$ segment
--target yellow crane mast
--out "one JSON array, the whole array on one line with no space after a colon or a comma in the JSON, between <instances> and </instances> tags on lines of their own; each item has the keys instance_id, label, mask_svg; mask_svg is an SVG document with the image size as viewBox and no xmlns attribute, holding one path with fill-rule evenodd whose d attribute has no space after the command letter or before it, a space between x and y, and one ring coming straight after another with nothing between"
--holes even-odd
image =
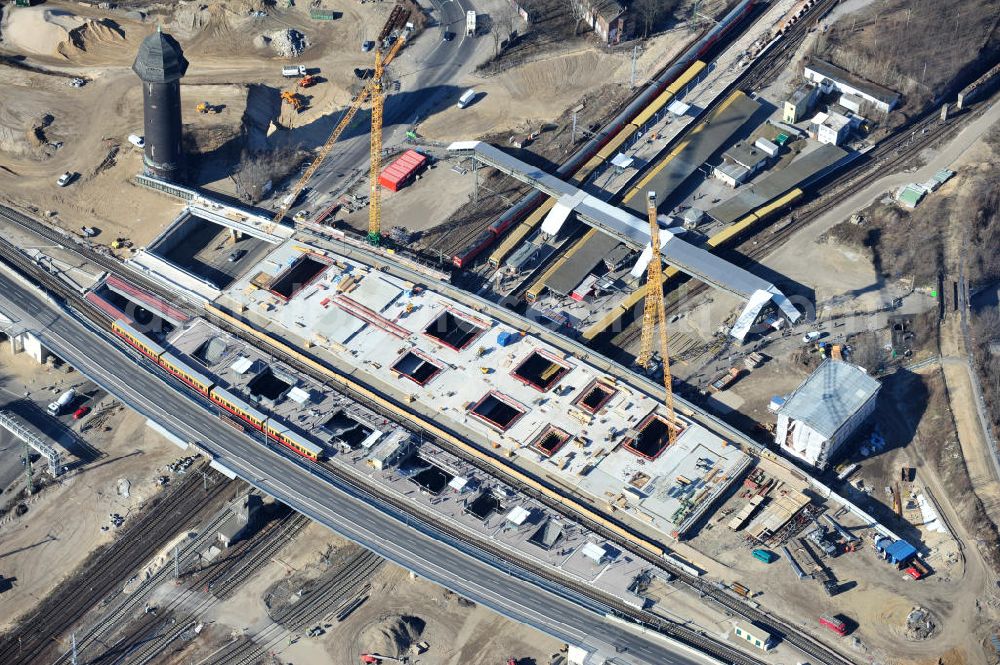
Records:
<instances>
[{"instance_id":1,"label":"yellow crane mast","mask_svg":"<svg viewBox=\"0 0 1000 665\"><path fill-rule=\"evenodd\" d=\"M273 218L267 230L269 231L283 219L310 179L330 153L342 134L350 124L358 111L369 98L373 97L372 93L375 88L377 77L371 81L356 95L342 118L318 152L312 163L303 173L293 186ZM382 69L393 60L406 41L406 32L399 36L381 62ZM381 132L379 132L379 144L381 144ZM379 54L376 55L378 67ZM379 111L381 115L381 101Z\"/></svg>"},{"instance_id":2,"label":"yellow crane mast","mask_svg":"<svg viewBox=\"0 0 1000 665\"><path fill-rule=\"evenodd\" d=\"M375 247L381 243L380 225L380 198L381 190L379 179L381 168L383 114L384 102L382 91L382 78L384 71L381 49L377 48L375 55L375 67L371 95L370 163L369 225L367 238L369 243Z\"/></svg>"},{"instance_id":3,"label":"yellow crane mast","mask_svg":"<svg viewBox=\"0 0 1000 665\"><path fill-rule=\"evenodd\" d=\"M658 330L659 351L663 368L663 381L665 389L665 403L668 419L668 440L670 446L676 442L677 428L674 408L666 326L666 316L663 289L662 267L655 191L649 191L647 198L647 211L650 230L651 256L647 269L647 282L641 336L640 351L637 358L637 364L645 368L650 365L653 354L654 330Z\"/></svg>"}]
</instances>

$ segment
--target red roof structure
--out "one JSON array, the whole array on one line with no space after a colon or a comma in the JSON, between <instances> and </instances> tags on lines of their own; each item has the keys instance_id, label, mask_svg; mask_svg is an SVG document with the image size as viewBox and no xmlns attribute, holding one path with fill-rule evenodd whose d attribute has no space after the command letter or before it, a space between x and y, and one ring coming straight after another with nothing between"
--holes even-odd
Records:
<instances>
[{"instance_id":1,"label":"red roof structure","mask_svg":"<svg viewBox=\"0 0 1000 665\"><path fill-rule=\"evenodd\" d=\"M379 177L379 183L391 191L398 191L407 184L416 172L426 164L427 157L413 150L408 150L383 170Z\"/></svg>"}]
</instances>

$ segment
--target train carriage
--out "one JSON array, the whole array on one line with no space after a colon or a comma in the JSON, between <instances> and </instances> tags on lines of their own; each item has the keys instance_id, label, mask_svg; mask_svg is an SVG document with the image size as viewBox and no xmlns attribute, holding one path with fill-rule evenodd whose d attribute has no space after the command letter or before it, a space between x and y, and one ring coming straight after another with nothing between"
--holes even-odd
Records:
<instances>
[{"instance_id":1,"label":"train carriage","mask_svg":"<svg viewBox=\"0 0 1000 665\"><path fill-rule=\"evenodd\" d=\"M242 399L236 396L232 393L220 387L216 387L211 389L209 396L211 400L221 406L226 410L244 420L252 425L257 429L263 431L265 423L268 417L263 413Z\"/></svg>"},{"instance_id":2,"label":"train carriage","mask_svg":"<svg viewBox=\"0 0 1000 665\"><path fill-rule=\"evenodd\" d=\"M269 437L299 454L313 460L318 460L322 454L322 449L296 433L276 419L272 418L267 421L265 428L265 432Z\"/></svg>"},{"instance_id":3,"label":"train carriage","mask_svg":"<svg viewBox=\"0 0 1000 665\"><path fill-rule=\"evenodd\" d=\"M164 348L135 329L123 320L119 319L112 324L112 328L113 332L130 344L134 348L138 350L152 360L158 363L161 355L165 352Z\"/></svg>"},{"instance_id":4,"label":"train carriage","mask_svg":"<svg viewBox=\"0 0 1000 665\"><path fill-rule=\"evenodd\" d=\"M162 354L159 359L159 364L170 373L178 378L202 394L208 396L210 389L214 386L214 381L205 375L198 372L183 362L173 354L168 351Z\"/></svg>"}]
</instances>

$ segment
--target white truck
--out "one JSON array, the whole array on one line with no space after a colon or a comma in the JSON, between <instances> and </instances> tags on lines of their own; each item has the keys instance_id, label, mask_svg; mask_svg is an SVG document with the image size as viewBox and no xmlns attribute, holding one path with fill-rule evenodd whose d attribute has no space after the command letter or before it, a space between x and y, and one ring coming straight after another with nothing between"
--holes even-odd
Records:
<instances>
[{"instance_id":1,"label":"white truck","mask_svg":"<svg viewBox=\"0 0 1000 665\"><path fill-rule=\"evenodd\" d=\"M285 77L303 77L307 75L307 68L303 65L282 66L282 75Z\"/></svg>"},{"instance_id":2,"label":"white truck","mask_svg":"<svg viewBox=\"0 0 1000 665\"><path fill-rule=\"evenodd\" d=\"M68 405L72 402L76 395L75 389L71 388L66 391L55 401L50 403L47 408L50 415L55 416L59 416Z\"/></svg>"},{"instance_id":3,"label":"white truck","mask_svg":"<svg viewBox=\"0 0 1000 665\"><path fill-rule=\"evenodd\" d=\"M477 24L476 21L476 16L477 16L475 11L470 10L466 12L466 36L473 37L476 35Z\"/></svg>"}]
</instances>

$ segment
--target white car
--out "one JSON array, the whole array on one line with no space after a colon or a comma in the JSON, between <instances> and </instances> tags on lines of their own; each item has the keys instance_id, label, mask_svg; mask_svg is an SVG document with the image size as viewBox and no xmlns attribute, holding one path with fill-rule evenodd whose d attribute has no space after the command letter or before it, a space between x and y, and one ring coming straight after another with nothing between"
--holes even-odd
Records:
<instances>
[{"instance_id":1,"label":"white car","mask_svg":"<svg viewBox=\"0 0 1000 665\"><path fill-rule=\"evenodd\" d=\"M58 178L57 183L58 187L64 187L68 185L73 180L74 174L70 172L66 172Z\"/></svg>"},{"instance_id":2,"label":"white car","mask_svg":"<svg viewBox=\"0 0 1000 665\"><path fill-rule=\"evenodd\" d=\"M144 147L144 137L134 134L129 135L127 140L132 144L140 148Z\"/></svg>"}]
</instances>

